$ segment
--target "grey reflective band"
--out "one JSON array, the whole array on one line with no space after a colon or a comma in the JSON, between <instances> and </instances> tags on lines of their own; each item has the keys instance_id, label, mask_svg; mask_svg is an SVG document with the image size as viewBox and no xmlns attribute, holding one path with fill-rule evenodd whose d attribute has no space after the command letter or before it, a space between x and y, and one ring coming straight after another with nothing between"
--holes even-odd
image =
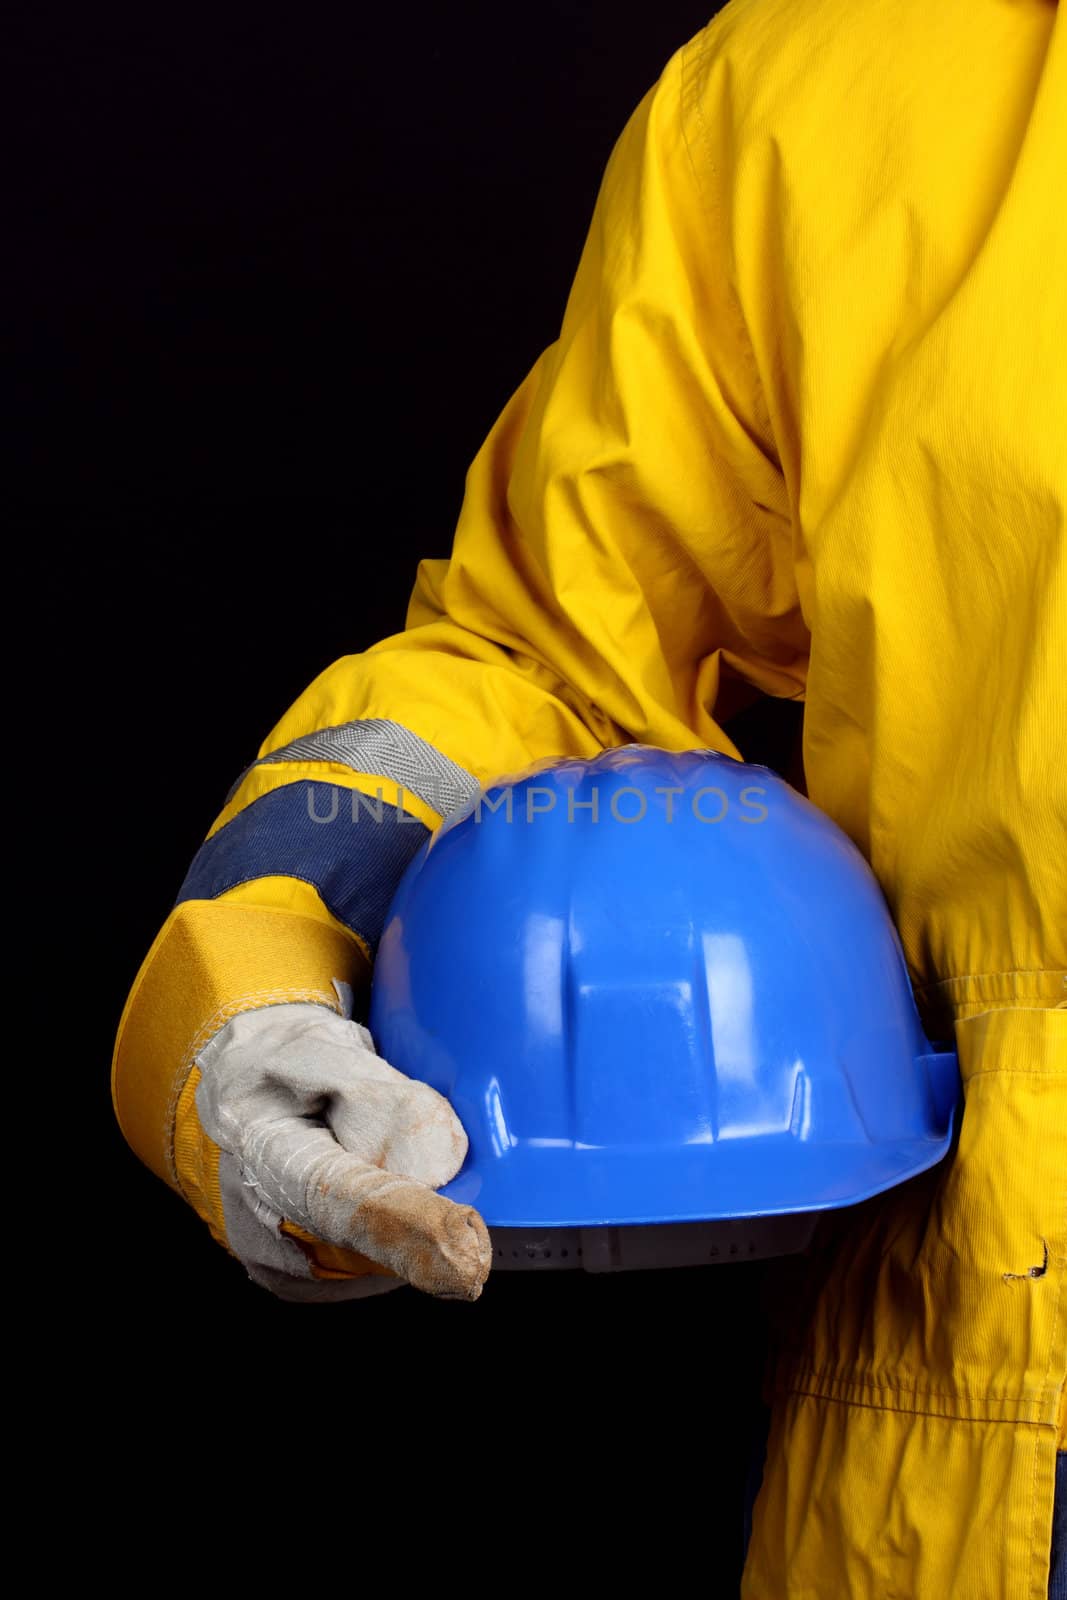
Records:
<instances>
[{"instance_id":1,"label":"grey reflective band","mask_svg":"<svg viewBox=\"0 0 1067 1600\"><path fill-rule=\"evenodd\" d=\"M388 778L444 816L477 795L480 785L473 776L402 725L387 719L366 719L326 728L301 737L252 763L241 774L226 798L229 802L249 772L262 765L286 762L331 762L346 765L355 771Z\"/></svg>"}]
</instances>

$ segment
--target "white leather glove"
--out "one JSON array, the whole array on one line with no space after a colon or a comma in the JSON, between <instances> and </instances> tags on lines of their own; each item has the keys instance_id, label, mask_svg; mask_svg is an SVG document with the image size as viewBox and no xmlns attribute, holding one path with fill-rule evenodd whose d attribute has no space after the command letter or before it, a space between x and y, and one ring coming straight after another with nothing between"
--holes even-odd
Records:
<instances>
[{"instance_id":1,"label":"white leather glove","mask_svg":"<svg viewBox=\"0 0 1067 1600\"><path fill-rule=\"evenodd\" d=\"M383 1292L407 1282L437 1296L477 1300L492 1261L488 1232L478 1212L433 1193L457 1174L467 1151L467 1136L451 1105L433 1089L400 1073L377 1055L368 1029L316 1004L275 1005L238 1015L215 1035L196 1060L201 1074L195 1102L203 1129L220 1148L220 1183L229 1244L253 1279L286 1299L336 1300ZM284 1218L332 1244L356 1251L399 1275L330 1280L313 1278L307 1254L279 1229Z\"/></svg>"}]
</instances>

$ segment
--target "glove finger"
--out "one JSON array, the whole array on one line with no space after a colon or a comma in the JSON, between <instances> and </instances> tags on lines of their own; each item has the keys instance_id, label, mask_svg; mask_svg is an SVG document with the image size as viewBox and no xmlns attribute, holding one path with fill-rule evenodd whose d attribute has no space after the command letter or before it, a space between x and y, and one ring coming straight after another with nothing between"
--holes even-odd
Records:
<instances>
[{"instance_id":1,"label":"glove finger","mask_svg":"<svg viewBox=\"0 0 1067 1600\"><path fill-rule=\"evenodd\" d=\"M444 1199L424 1184L361 1162L347 1154L323 1163L308 1185L308 1206L312 1231L331 1242L353 1249L397 1273L418 1289L437 1295L473 1300L479 1297L491 1264L491 1247L487 1228L475 1209Z\"/></svg>"},{"instance_id":2,"label":"glove finger","mask_svg":"<svg viewBox=\"0 0 1067 1600\"><path fill-rule=\"evenodd\" d=\"M354 1276L321 1278L312 1271L314 1248L284 1232L287 1225L249 1181L237 1158L221 1151L219 1161L219 1181L227 1244L243 1265L252 1281L283 1299L329 1303L373 1296L404 1286L401 1278L368 1272L366 1259L353 1255L351 1260L355 1270Z\"/></svg>"},{"instance_id":3,"label":"glove finger","mask_svg":"<svg viewBox=\"0 0 1067 1600\"><path fill-rule=\"evenodd\" d=\"M288 1117L250 1129L242 1155L248 1174L275 1209L326 1242L359 1252L426 1292L473 1300L479 1296L492 1260L486 1225L473 1209L442 1198L424 1184L363 1161L343 1151L327 1129Z\"/></svg>"}]
</instances>

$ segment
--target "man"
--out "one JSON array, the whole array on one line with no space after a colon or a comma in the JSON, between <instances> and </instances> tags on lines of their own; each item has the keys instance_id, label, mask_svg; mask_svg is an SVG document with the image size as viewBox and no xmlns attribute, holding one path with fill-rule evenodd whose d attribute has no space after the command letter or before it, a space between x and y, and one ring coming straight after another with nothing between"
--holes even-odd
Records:
<instances>
[{"instance_id":1,"label":"man","mask_svg":"<svg viewBox=\"0 0 1067 1600\"><path fill-rule=\"evenodd\" d=\"M1067 163L1067 28L1053 0L870 0L736 0L672 57L627 124L610 159L558 337L515 391L470 469L451 560L422 562L404 631L324 671L274 730L228 800L134 986L116 1045L115 1105L133 1148L186 1196L257 1280L293 1298L351 1297L407 1282L475 1299L489 1266L482 1220L432 1193L462 1162L465 1134L447 1104L383 1064L348 1011L348 988L365 989L386 903L425 831L481 784L546 756L584 755L625 742L735 750L717 722L738 687L804 702L804 767L809 796L853 837L869 860L893 909L928 1032L956 1035L966 1100L958 1148L943 1169L844 1216L811 1266L774 1383L773 1417L744 1580L746 1596L1011 1597L1046 1593L1067 1363L1067 802L1062 754L1066 671L1067 208L1056 202ZM336 790L394 801L404 826L323 827Z\"/></svg>"}]
</instances>

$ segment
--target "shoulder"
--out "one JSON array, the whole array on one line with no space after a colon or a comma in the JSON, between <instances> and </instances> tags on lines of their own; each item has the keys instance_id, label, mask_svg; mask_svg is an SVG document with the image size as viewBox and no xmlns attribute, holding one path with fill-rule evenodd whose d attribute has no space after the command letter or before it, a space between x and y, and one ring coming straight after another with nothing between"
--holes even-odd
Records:
<instances>
[{"instance_id":1,"label":"shoulder","mask_svg":"<svg viewBox=\"0 0 1067 1600\"><path fill-rule=\"evenodd\" d=\"M934 25L927 0L740 0L729 0L674 56L671 67L679 85L687 131L696 138L712 116L749 136L798 124L824 123L876 115L887 86L928 70L938 52L937 41L955 33L958 38L979 25L974 4L964 5L963 0L940 0Z\"/></svg>"}]
</instances>

